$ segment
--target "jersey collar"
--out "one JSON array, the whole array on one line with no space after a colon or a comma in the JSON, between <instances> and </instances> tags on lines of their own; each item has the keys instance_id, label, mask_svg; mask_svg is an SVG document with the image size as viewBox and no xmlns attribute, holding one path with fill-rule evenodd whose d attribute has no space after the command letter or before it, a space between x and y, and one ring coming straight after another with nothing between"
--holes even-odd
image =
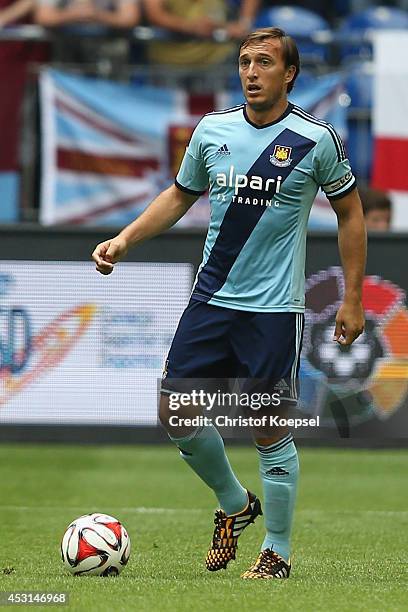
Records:
<instances>
[{"instance_id":1,"label":"jersey collar","mask_svg":"<svg viewBox=\"0 0 408 612\"><path fill-rule=\"evenodd\" d=\"M282 120L287 116L288 116L294 107L293 103L288 102L288 105L286 109L280 117L279 117L275 120L269 123L262 125L258 125L251 121L248 116L247 113L246 109L246 105L244 105L243 110L244 117L247 122L253 127L257 129L262 129L267 128L278 123Z\"/></svg>"}]
</instances>

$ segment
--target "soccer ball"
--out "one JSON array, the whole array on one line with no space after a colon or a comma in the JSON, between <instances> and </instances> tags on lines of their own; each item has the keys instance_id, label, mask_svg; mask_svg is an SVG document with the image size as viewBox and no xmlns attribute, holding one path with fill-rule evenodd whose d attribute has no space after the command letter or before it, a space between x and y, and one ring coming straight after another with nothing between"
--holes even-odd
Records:
<instances>
[{"instance_id":1,"label":"soccer ball","mask_svg":"<svg viewBox=\"0 0 408 612\"><path fill-rule=\"evenodd\" d=\"M99 513L91 513L80 517L69 525L63 537L61 544L61 550L62 560L66 568L74 575L90 575L107 576L118 575L127 563L130 555L130 539L125 529L117 519L108 515Z\"/></svg>"}]
</instances>

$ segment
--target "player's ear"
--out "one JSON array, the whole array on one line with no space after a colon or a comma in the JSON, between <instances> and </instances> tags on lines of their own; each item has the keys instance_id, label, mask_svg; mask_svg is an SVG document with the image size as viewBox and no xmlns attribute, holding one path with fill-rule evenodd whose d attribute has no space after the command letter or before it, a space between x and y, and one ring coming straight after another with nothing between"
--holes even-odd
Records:
<instances>
[{"instance_id":1,"label":"player's ear","mask_svg":"<svg viewBox=\"0 0 408 612\"><path fill-rule=\"evenodd\" d=\"M296 72L296 67L293 65L292 65L287 68L285 78L285 82L288 84L292 81L295 76Z\"/></svg>"}]
</instances>

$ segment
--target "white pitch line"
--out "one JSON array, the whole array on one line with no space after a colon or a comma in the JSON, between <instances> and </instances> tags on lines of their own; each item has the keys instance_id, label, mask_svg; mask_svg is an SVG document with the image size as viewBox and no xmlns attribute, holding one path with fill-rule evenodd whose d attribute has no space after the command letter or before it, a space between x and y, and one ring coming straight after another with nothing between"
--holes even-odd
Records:
<instances>
[{"instance_id":1,"label":"white pitch line","mask_svg":"<svg viewBox=\"0 0 408 612\"><path fill-rule=\"evenodd\" d=\"M211 508L207 509L197 508L180 508L142 507L117 507L111 506L108 513L101 510L95 510L93 511L107 514L125 512L139 514L198 514L211 512ZM366 514L382 516L408 516L408 510L338 510L328 511L324 509L299 509L298 514L307 515L324 514L325 516L350 514L348 515ZM29 506L7 505L0 505L0 510L11 511L59 511L86 512L83 506Z\"/></svg>"},{"instance_id":2,"label":"white pitch line","mask_svg":"<svg viewBox=\"0 0 408 612\"><path fill-rule=\"evenodd\" d=\"M158 514L177 514L181 513L192 514L202 513L207 511L203 509L189 509L183 508L177 509L173 508L147 507L111 507L111 511L118 512L138 513L145 514L151 513ZM45 511L49 510L51 511L55 510L59 511L63 510L84 512L84 507L56 506L28 506L6 505L0 505L0 510L23 511ZM106 512L94 510L97 512L104 513Z\"/></svg>"}]
</instances>

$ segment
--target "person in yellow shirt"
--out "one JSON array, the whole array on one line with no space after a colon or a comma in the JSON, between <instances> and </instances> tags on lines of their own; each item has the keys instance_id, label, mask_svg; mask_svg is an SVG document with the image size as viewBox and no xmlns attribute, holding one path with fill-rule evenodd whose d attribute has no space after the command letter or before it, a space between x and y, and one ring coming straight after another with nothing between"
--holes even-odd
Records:
<instances>
[{"instance_id":1,"label":"person in yellow shirt","mask_svg":"<svg viewBox=\"0 0 408 612\"><path fill-rule=\"evenodd\" d=\"M241 0L236 19L230 19L228 12L228 2L224 0L147 0L145 4L145 11L150 24L168 30L176 35L173 40L167 40L151 41L148 50L148 56L151 63L179 65L193 65L212 64L222 62L232 55L236 45L230 39L242 39L250 30L260 4L260 0ZM217 43L216 38L225 40Z\"/></svg>"}]
</instances>

